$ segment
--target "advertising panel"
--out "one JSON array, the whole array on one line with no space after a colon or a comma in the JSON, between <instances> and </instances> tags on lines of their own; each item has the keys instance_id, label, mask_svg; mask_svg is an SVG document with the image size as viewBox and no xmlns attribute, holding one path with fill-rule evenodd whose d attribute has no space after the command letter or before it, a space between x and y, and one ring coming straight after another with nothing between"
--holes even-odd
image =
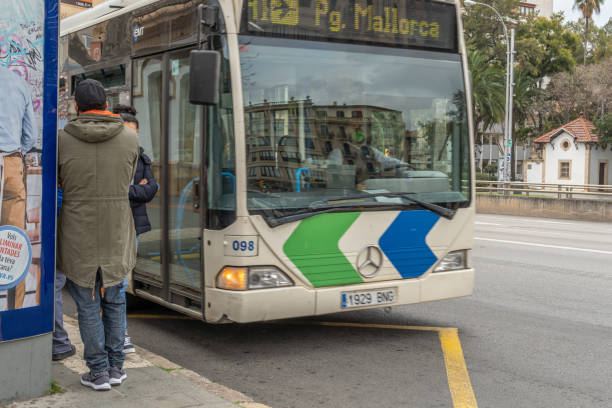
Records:
<instances>
[{"instance_id":1,"label":"advertising panel","mask_svg":"<svg viewBox=\"0 0 612 408\"><path fill-rule=\"evenodd\" d=\"M57 66L58 0L2 0L0 7L0 81L2 85L0 98L0 342L46 333L53 330L53 302L55 215L57 107Z\"/></svg>"}]
</instances>

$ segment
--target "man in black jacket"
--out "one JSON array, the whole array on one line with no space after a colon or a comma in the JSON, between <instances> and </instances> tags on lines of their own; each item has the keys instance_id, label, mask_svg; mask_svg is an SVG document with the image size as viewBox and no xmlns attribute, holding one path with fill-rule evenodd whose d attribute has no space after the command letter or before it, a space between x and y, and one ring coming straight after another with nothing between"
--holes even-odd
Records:
<instances>
[{"instance_id":1,"label":"man in black jacket","mask_svg":"<svg viewBox=\"0 0 612 408\"><path fill-rule=\"evenodd\" d=\"M140 146L139 156L136 170L132 185L130 185L129 194L130 203L133 215L136 232L136 241L138 247L138 235L150 231L152 228L148 218L146 204L152 200L157 192L159 187L151 171L151 159L144 153L144 149ZM139 124L136 118L136 111L133 107L124 105L118 105L113 109L113 113L119 114L123 120L125 125L138 132ZM134 353L135 349L128 334L127 327L127 317L124 320L125 338L124 345L124 353ZM123 294L125 298L125 290L127 286L127 277L123 287Z\"/></svg>"},{"instance_id":2,"label":"man in black jacket","mask_svg":"<svg viewBox=\"0 0 612 408\"><path fill-rule=\"evenodd\" d=\"M133 213L136 231L137 236L152 229L147 215L146 204L152 200L158 191L159 187L151 171L151 159L144 153L144 149L140 146L140 152L133 184L130 186L129 197Z\"/></svg>"}]
</instances>

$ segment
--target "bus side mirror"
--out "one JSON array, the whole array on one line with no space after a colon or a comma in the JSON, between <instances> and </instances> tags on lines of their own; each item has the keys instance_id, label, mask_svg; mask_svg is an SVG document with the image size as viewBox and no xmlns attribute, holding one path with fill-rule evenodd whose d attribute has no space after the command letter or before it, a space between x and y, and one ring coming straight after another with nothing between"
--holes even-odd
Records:
<instances>
[{"instance_id":1,"label":"bus side mirror","mask_svg":"<svg viewBox=\"0 0 612 408\"><path fill-rule=\"evenodd\" d=\"M219 51L205 50L193 50L190 55L190 86L189 95L191 104L204 105L217 105L219 102L220 67L221 57Z\"/></svg>"}]
</instances>

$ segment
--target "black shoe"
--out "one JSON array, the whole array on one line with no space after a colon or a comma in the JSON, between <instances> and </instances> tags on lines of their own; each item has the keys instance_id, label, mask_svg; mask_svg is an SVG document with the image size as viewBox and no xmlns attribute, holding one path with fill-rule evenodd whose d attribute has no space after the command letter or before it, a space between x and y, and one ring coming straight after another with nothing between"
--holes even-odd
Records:
<instances>
[{"instance_id":1,"label":"black shoe","mask_svg":"<svg viewBox=\"0 0 612 408\"><path fill-rule=\"evenodd\" d=\"M109 376L108 372L104 372L99 374L95 376L91 373L85 373L81 378L81 384L85 386L89 387L97 391L106 391L112 389L109 380Z\"/></svg>"},{"instance_id":2,"label":"black shoe","mask_svg":"<svg viewBox=\"0 0 612 408\"><path fill-rule=\"evenodd\" d=\"M121 384L127 377L126 372L122 369L115 367L111 366L109 370L109 382L112 386L117 385L121 385Z\"/></svg>"},{"instance_id":3,"label":"black shoe","mask_svg":"<svg viewBox=\"0 0 612 408\"><path fill-rule=\"evenodd\" d=\"M61 353L53 353L52 356L52 360L55 361L59 361L67 358L72 356L76 353L76 349L74 345L71 345L71 349L65 352Z\"/></svg>"}]
</instances>

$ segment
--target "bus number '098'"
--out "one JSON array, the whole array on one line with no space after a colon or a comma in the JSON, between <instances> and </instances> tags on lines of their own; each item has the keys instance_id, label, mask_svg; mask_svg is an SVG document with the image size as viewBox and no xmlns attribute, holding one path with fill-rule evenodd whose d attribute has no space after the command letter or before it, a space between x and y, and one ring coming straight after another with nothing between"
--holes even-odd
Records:
<instances>
[{"instance_id":1,"label":"bus number '098'","mask_svg":"<svg viewBox=\"0 0 612 408\"><path fill-rule=\"evenodd\" d=\"M240 252L249 251L254 251L255 244L254 241L242 241L234 240L232 243L232 249L235 251L242 251Z\"/></svg>"}]
</instances>

